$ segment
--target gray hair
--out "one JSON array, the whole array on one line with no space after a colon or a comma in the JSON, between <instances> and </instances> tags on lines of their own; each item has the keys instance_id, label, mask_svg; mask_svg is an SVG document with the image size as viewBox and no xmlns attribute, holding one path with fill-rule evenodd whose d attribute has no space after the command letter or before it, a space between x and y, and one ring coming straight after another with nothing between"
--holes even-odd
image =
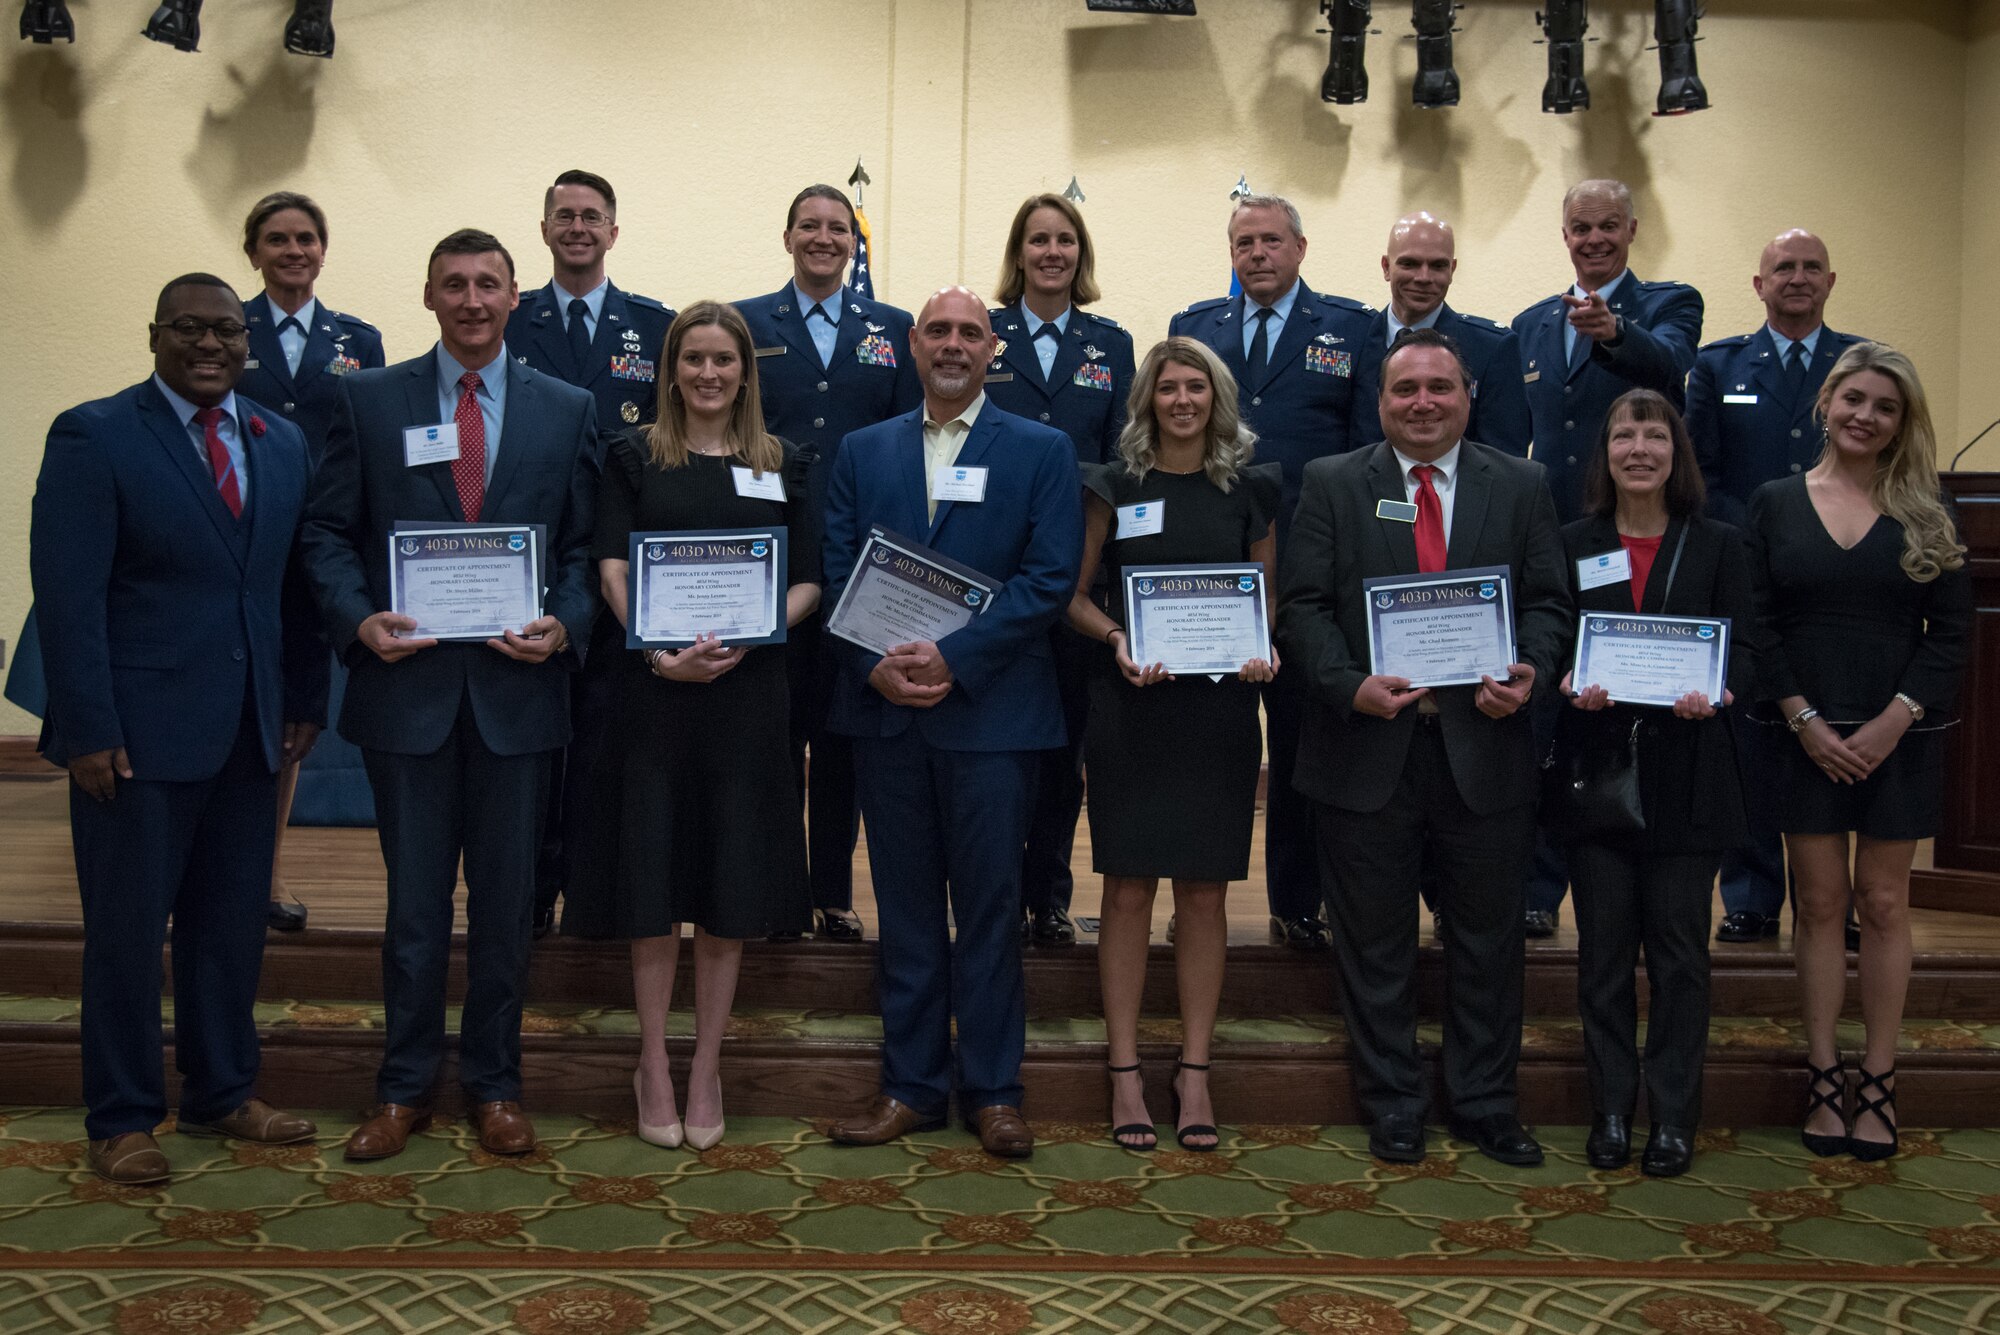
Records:
<instances>
[{"instance_id":1,"label":"gray hair","mask_svg":"<svg viewBox=\"0 0 2000 1335\"><path fill-rule=\"evenodd\" d=\"M1566 218L1573 203L1582 198L1611 198L1620 205L1626 218L1634 218L1633 199L1629 187L1621 181L1609 178L1596 178L1578 182L1567 191L1563 200L1563 213Z\"/></svg>"},{"instance_id":2,"label":"gray hair","mask_svg":"<svg viewBox=\"0 0 2000 1335\"><path fill-rule=\"evenodd\" d=\"M1284 213L1295 236L1300 238L1304 237L1302 218L1298 208L1284 196L1251 194L1238 199L1230 216L1228 227L1232 229L1235 219L1243 210L1257 208L1280 210Z\"/></svg>"}]
</instances>

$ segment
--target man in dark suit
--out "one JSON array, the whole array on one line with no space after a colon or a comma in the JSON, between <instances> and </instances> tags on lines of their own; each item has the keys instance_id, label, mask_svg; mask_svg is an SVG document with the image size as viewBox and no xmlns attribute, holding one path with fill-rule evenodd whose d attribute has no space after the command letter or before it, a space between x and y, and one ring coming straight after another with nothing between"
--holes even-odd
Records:
<instances>
[{"instance_id":1,"label":"man in dark suit","mask_svg":"<svg viewBox=\"0 0 2000 1335\"><path fill-rule=\"evenodd\" d=\"M1370 1151L1387 1161L1422 1159L1428 1082L1417 1048L1414 990L1419 866L1429 859L1450 927L1443 940L1448 973L1443 1065L1453 1132L1504 1163L1538 1164L1542 1151L1517 1121L1515 1082L1521 1031L1524 882L1534 846L1536 758L1526 704L1538 682L1553 691L1573 632L1561 537L1541 468L1462 437L1471 409L1465 368L1447 335L1411 329L1385 359L1379 408L1387 440L1372 449L1310 464L1282 573L1278 634L1286 657L1306 678L1306 717L1294 783L1316 804L1318 847L1326 883L1359 1104L1371 1126ZM1489 566L1510 569L1517 657L1504 680L1428 689L1371 670L1365 579Z\"/></svg>"},{"instance_id":2,"label":"man in dark suit","mask_svg":"<svg viewBox=\"0 0 2000 1335\"><path fill-rule=\"evenodd\" d=\"M457 867L464 856L469 948L458 1070L484 1148L507 1155L533 1149L534 1129L520 1107L519 1019L531 937L536 852L553 756L570 739L569 687L595 607L587 553L594 504L596 420L590 395L509 359L504 341L505 318L517 300L511 258L494 236L466 229L441 240L430 258L424 303L437 315L441 341L421 358L345 377L325 458L316 476L301 545L335 648L352 671L338 726L363 752L377 809L389 891L383 955L386 1032L376 1108L347 1142L349 1159L387 1158L428 1123L431 1091L444 1055L444 1005ZM408 638L417 621L390 610L388 537L397 521L539 524L547 534L543 615L484 643ZM405 433L442 422L456 426L457 458L438 462L409 461Z\"/></svg>"},{"instance_id":3,"label":"man in dark suit","mask_svg":"<svg viewBox=\"0 0 2000 1335\"><path fill-rule=\"evenodd\" d=\"M836 640L839 669L830 726L855 740L859 788L881 925L879 986L884 1030L882 1090L869 1109L830 1128L833 1140L878 1145L943 1119L951 1091L953 1018L957 1024L960 1109L990 1153L1009 1158L1031 1154L1033 1139L1019 1111L1025 1018L1019 930L1021 851L1031 814L1038 752L1064 744L1063 720L1047 633L1075 591L1082 545L1081 487L1071 442L1063 433L998 410L986 398L982 381L996 343L984 304L965 287L935 293L918 317L911 346L927 392L923 408L853 434L843 441L830 486L825 543L828 604L836 608L871 525L910 535L998 585L988 609L940 641L900 644L881 656Z\"/></svg>"},{"instance_id":4,"label":"man in dark suit","mask_svg":"<svg viewBox=\"0 0 2000 1335\"><path fill-rule=\"evenodd\" d=\"M1809 468L1818 456L1825 434L1813 417L1818 392L1840 354L1863 338L1829 329L1823 313L1836 279L1825 244L1811 233L1794 229L1777 236L1764 250L1752 285L1767 311L1767 324L1753 333L1718 340L1700 350L1688 381L1686 423L1708 489L1707 513L1741 526L1750 494L1762 484ZM1720 883L1725 915L1715 934L1719 942L1748 942L1776 937L1786 893L1784 854L1775 805L1776 747L1791 742L1765 727L1737 722L1738 743L1747 772L1752 844L1723 856Z\"/></svg>"},{"instance_id":5,"label":"man in dark suit","mask_svg":"<svg viewBox=\"0 0 2000 1335\"><path fill-rule=\"evenodd\" d=\"M1313 292L1299 276L1307 245L1297 208L1279 196L1247 196L1239 200L1229 223L1231 259L1242 294L1196 303L1172 317L1168 334L1194 337L1214 349L1237 379L1242 420L1258 434L1258 459L1282 465L1283 493L1276 528L1282 561L1306 463L1357 448L1372 441L1373 409L1358 390L1356 373L1376 312L1357 301ZM1272 937L1296 949L1323 950L1329 945L1326 925L1318 915L1322 896L1312 843L1310 807L1291 785L1301 719L1299 675L1281 672L1263 691L1267 730L1266 868Z\"/></svg>"},{"instance_id":6,"label":"man in dark suit","mask_svg":"<svg viewBox=\"0 0 2000 1335\"><path fill-rule=\"evenodd\" d=\"M164 1180L169 1166L151 1132L166 1116L160 1007L162 950L171 920L181 1132L283 1144L312 1138L313 1123L274 1109L255 1094L260 1049L253 1020L275 835L276 770L306 755L324 722L327 664L310 598L294 568L294 545L309 479L306 445L296 426L233 392L247 354L242 305L222 278L190 273L162 289L150 333L156 373L145 383L66 412L52 425L32 507L31 568L48 694L41 752L69 770L73 846L84 922L82 1050L89 1165L104 1179L126 1185Z\"/></svg>"},{"instance_id":7,"label":"man in dark suit","mask_svg":"<svg viewBox=\"0 0 2000 1335\"><path fill-rule=\"evenodd\" d=\"M734 303L752 331L766 429L798 445L818 491L813 498L816 514L825 515L825 487L844 436L915 408L924 397L909 344L912 320L907 312L842 289L859 233L853 208L844 191L817 183L801 190L791 203L782 240L793 266L792 281L771 294ZM853 910L852 861L859 825L851 742L827 727L836 663L824 640L823 609L792 628L785 649L792 701L792 745L797 775L809 805L809 867L816 933L823 940L861 942L862 924Z\"/></svg>"}]
</instances>

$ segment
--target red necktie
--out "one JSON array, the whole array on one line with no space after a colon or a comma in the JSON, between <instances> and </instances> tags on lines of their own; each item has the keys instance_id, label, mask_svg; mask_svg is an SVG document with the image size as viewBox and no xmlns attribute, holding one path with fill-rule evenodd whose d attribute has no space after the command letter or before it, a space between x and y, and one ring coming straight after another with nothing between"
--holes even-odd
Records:
<instances>
[{"instance_id":1,"label":"red necktie","mask_svg":"<svg viewBox=\"0 0 2000 1335\"><path fill-rule=\"evenodd\" d=\"M231 458L219 432L219 426L225 415L218 406L199 409L193 419L202 426L207 456L218 492L234 517L241 518L243 505L239 481Z\"/></svg>"},{"instance_id":2,"label":"red necktie","mask_svg":"<svg viewBox=\"0 0 2000 1335\"><path fill-rule=\"evenodd\" d=\"M1411 469L1419 484L1416 501L1417 515L1414 534L1420 573L1440 572L1446 569L1446 542L1441 501L1433 485L1433 477L1439 470L1430 465L1419 465Z\"/></svg>"},{"instance_id":3,"label":"red necktie","mask_svg":"<svg viewBox=\"0 0 2000 1335\"><path fill-rule=\"evenodd\" d=\"M478 521L484 498L486 449L484 418L476 394L482 379L477 372L467 371L460 378L461 394L455 414L459 440L459 453L452 465L452 473L458 492L464 519L468 522Z\"/></svg>"}]
</instances>

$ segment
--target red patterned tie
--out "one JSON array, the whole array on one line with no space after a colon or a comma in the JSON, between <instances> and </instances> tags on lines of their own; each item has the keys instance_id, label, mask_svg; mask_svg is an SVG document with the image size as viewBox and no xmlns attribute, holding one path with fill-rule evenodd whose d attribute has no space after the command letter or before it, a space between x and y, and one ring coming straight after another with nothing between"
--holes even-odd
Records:
<instances>
[{"instance_id":1,"label":"red patterned tie","mask_svg":"<svg viewBox=\"0 0 2000 1335\"><path fill-rule=\"evenodd\" d=\"M207 456L218 492L234 517L241 518L243 505L239 481L231 458L219 432L219 426L225 415L219 407L200 408L194 416L194 421L202 425Z\"/></svg>"},{"instance_id":2,"label":"red patterned tie","mask_svg":"<svg viewBox=\"0 0 2000 1335\"><path fill-rule=\"evenodd\" d=\"M1417 510L1415 537L1419 571L1424 574L1446 570L1446 542L1441 501L1433 485L1433 476L1441 471L1430 465L1418 465L1411 470L1418 481Z\"/></svg>"},{"instance_id":3,"label":"red patterned tie","mask_svg":"<svg viewBox=\"0 0 2000 1335\"><path fill-rule=\"evenodd\" d=\"M477 398L482 377L476 372L467 371L460 378L461 393L455 415L459 440L459 453L452 465L452 473L458 492L464 519L468 522L478 521L484 498L486 446L483 414Z\"/></svg>"}]
</instances>

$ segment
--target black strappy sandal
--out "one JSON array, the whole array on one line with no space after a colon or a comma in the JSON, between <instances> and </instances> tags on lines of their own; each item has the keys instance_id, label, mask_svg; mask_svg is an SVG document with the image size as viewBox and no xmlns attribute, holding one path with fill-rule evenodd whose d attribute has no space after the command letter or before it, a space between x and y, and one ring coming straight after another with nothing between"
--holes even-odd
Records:
<instances>
[{"instance_id":1,"label":"black strappy sandal","mask_svg":"<svg viewBox=\"0 0 2000 1335\"><path fill-rule=\"evenodd\" d=\"M1138 1152L1149 1152L1155 1149L1157 1144L1157 1134L1154 1126L1147 1123L1132 1123L1114 1126L1111 1131L1112 1142L1120 1148ZM1113 1075L1140 1072L1141 1064L1136 1062L1126 1066L1115 1066L1107 1064L1107 1072ZM1126 1137L1144 1137L1144 1143L1127 1143Z\"/></svg>"},{"instance_id":2,"label":"black strappy sandal","mask_svg":"<svg viewBox=\"0 0 2000 1335\"><path fill-rule=\"evenodd\" d=\"M1181 1102L1177 1078L1170 1086L1172 1115L1176 1123L1175 1138L1182 1148L1191 1152L1212 1152L1219 1146L1219 1135L1215 1125L1205 1124L1179 1125ZM1208 1072L1211 1065L1186 1063L1177 1056L1175 1063L1177 1073L1184 1070ZM1211 1137L1213 1143L1191 1143L1190 1137Z\"/></svg>"},{"instance_id":3,"label":"black strappy sandal","mask_svg":"<svg viewBox=\"0 0 2000 1335\"><path fill-rule=\"evenodd\" d=\"M1896 1155L1899 1150L1899 1129L1894 1116L1896 1091L1886 1083L1896 1075L1894 1068L1879 1074L1871 1073L1862 1066L1855 1090L1855 1108L1852 1129L1848 1138L1848 1148L1853 1157L1864 1162L1880 1161ZM1862 1139L1851 1132L1859 1129L1861 1117L1871 1114L1891 1132L1891 1139L1886 1142ZM1871 1097L1868 1092L1872 1089L1880 1092L1878 1097Z\"/></svg>"},{"instance_id":4,"label":"black strappy sandal","mask_svg":"<svg viewBox=\"0 0 2000 1335\"><path fill-rule=\"evenodd\" d=\"M1820 1108L1825 1107L1841 1118L1843 1127L1847 1126L1843 1104L1846 1090L1844 1063L1838 1060L1833 1067L1819 1068L1807 1062L1810 1078L1806 1119L1808 1123ZM1819 1158L1832 1157L1849 1151L1849 1135L1831 1135L1814 1133L1801 1129L1799 1138L1806 1149Z\"/></svg>"}]
</instances>

